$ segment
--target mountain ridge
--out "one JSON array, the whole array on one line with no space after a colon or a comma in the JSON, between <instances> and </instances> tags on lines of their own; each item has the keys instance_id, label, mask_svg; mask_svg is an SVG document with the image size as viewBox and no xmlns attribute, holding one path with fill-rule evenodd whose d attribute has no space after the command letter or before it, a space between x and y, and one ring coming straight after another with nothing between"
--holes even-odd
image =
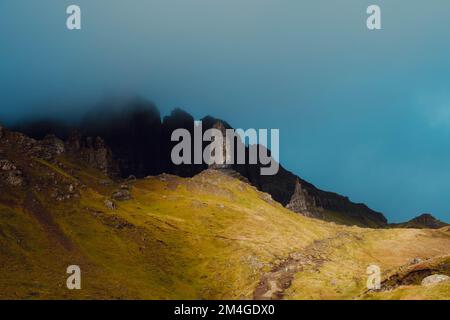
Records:
<instances>
[{"instance_id":1,"label":"mountain ridge","mask_svg":"<svg viewBox=\"0 0 450 320\"><path fill-rule=\"evenodd\" d=\"M366 293L367 266L376 261L383 270L402 270L412 260L428 261L442 255L448 255L450 236L449 229L375 229L344 226L306 217L287 209L266 193L260 191L233 171L207 169L192 177L185 178L169 174L127 179L108 177L105 162L111 155L106 145L96 138L85 137L78 144L76 140L64 143L53 135L39 140L0 128L0 255L2 270L0 277L0 299L337 299L359 299L384 297L385 292ZM424 289L419 281L408 287L408 295L426 299L449 297L449 282ZM67 266L80 266L82 278L82 290L67 290ZM450 274L445 257L441 268L427 267L424 276L434 273ZM401 287L389 293L401 299L405 294Z\"/></svg>"},{"instance_id":2,"label":"mountain ridge","mask_svg":"<svg viewBox=\"0 0 450 320\"><path fill-rule=\"evenodd\" d=\"M87 114L75 128L82 140L88 137L100 137L105 141L118 168L114 173L124 177L131 175L141 178L150 175L165 173L173 174L183 177L191 177L208 168L206 164L184 164L176 166L170 161L170 151L177 142L170 141L170 134L174 129L183 128L193 133L194 119L189 113L178 108L174 109L170 114L162 118L156 106L144 100L134 99L122 109L116 109L112 112L108 111L107 107ZM286 169L280 163L279 172L273 176L260 176L260 165L248 165L233 165L232 167L260 190L269 193L272 198L291 210L307 216L342 224L372 227L388 227L388 222L382 213L373 210L364 204L352 202L349 198L336 193L322 190ZM47 134L54 134L55 130L62 138L70 139L73 128L66 127L57 122L48 120L28 123L16 126L16 130L40 139ZM209 115L201 119L203 124L203 131L213 127L218 122L222 122L226 128L232 128L227 122ZM246 147L246 153L251 148L260 148L261 145Z\"/></svg>"},{"instance_id":3,"label":"mountain ridge","mask_svg":"<svg viewBox=\"0 0 450 320\"><path fill-rule=\"evenodd\" d=\"M449 226L449 224L439 220L431 214L429 213L425 213L415 217L408 221L401 223L393 223L388 226L392 227L413 228L417 228L421 229L425 228L438 229L448 226Z\"/></svg>"}]
</instances>

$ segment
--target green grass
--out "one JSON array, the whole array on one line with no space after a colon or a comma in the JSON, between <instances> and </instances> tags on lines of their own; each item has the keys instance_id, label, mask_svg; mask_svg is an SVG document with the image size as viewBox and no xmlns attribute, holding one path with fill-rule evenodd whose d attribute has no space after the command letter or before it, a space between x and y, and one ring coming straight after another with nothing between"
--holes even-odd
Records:
<instances>
[{"instance_id":1,"label":"green grass","mask_svg":"<svg viewBox=\"0 0 450 320\"><path fill-rule=\"evenodd\" d=\"M296 274L291 287L287 289L285 297L289 299L345 299L362 298L365 282L365 269L369 263L376 262L385 270L393 270L416 256L448 254L450 246L449 232L426 230L377 230L342 226L302 216L285 209L279 204L266 202L262 194L253 187L215 171L207 171L193 178L188 179L165 175L129 182L133 200L118 202L116 211L107 209L104 202L120 184L112 181L99 172L73 159L62 157L58 159L70 173L55 163L37 159L30 163L16 154L14 159L23 170L29 184L27 188L7 188L0 196L0 299L129 299L251 299L262 275L271 270L292 253L301 252L318 240L331 239L321 253L327 259L318 269L306 268ZM41 223L28 212L24 212L22 202L29 189L33 191L57 226L73 245L73 250L65 250ZM65 286L67 265L78 264L82 271L82 290L70 291ZM58 202L49 195L56 189L66 190L66 185L77 182L76 197ZM420 297L449 297L448 287L442 286L439 292L427 289L420 290ZM381 294L363 298L391 298ZM29 187L37 184L41 186L40 192Z\"/></svg>"}]
</instances>

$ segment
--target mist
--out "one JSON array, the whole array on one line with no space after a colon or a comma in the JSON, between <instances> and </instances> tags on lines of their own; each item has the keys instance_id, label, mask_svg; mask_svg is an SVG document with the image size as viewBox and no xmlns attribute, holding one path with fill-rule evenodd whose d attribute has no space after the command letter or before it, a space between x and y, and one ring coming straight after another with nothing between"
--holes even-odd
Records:
<instances>
[{"instance_id":1,"label":"mist","mask_svg":"<svg viewBox=\"0 0 450 320\"><path fill-rule=\"evenodd\" d=\"M106 0L43 1L3 0L0 4L0 123L10 125L32 120L50 118L71 124L80 121L85 114L105 105L112 107L131 97L140 97L155 104L163 117L176 107L182 108L198 119L208 115L223 119L236 128L280 128L280 162L287 168L321 188L347 195L355 202L362 202L386 215L390 221L403 221L426 211L443 220L450 221L449 193L450 187L450 45L448 41L450 3L446 1L377 1L382 11L382 30L372 32L366 29L366 8L372 1L349 0L337 1L252 0L244 1L171 0L133 1ZM66 30L66 7L74 2L82 9L82 30Z\"/></svg>"}]
</instances>

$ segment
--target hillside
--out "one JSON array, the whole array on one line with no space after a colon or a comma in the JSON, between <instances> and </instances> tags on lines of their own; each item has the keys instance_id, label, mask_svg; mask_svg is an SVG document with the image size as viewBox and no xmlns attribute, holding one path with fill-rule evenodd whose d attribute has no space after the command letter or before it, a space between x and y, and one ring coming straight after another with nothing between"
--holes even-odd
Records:
<instances>
[{"instance_id":1,"label":"hillside","mask_svg":"<svg viewBox=\"0 0 450 320\"><path fill-rule=\"evenodd\" d=\"M365 289L366 267L373 263L379 264L385 276L418 258L425 259L447 255L450 251L450 233L449 229L429 230L405 229L368 229L338 225L296 214L275 201L267 194L250 185L236 173L207 170L188 179L166 174L139 179L113 180L107 176L109 151L100 140L83 142L75 155L59 140L53 137L38 141L0 128L0 283L0 298L53 299L122 299L126 298L149 299L343 299L366 298L401 298L410 296L410 290L419 290L421 298L450 298L448 283L424 291L420 286L394 289L395 295L385 296L383 291L368 296ZM80 265L82 273L82 289L71 291L65 288L67 265ZM449 272L444 267L439 272Z\"/></svg>"},{"instance_id":2,"label":"hillside","mask_svg":"<svg viewBox=\"0 0 450 320\"><path fill-rule=\"evenodd\" d=\"M363 299L404 299L412 300L429 299L438 300L442 299L449 300L448 295L450 291L450 281L446 281L430 285L422 285L421 283L425 277L435 274L446 275L450 275L450 255L439 256L423 261L417 258L414 262L393 271L386 275L384 280L381 285L381 292L365 292L362 296Z\"/></svg>"},{"instance_id":3,"label":"hillside","mask_svg":"<svg viewBox=\"0 0 450 320\"><path fill-rule=\"evenodd\" d=\"M410 220L404 223L390 224L390 227L403 228L414 228L421 229L426 228L437 229L442 228L446 226L448 226L448 224L437 219L433 216L430 214L423 214Z\"/></svg>"},{"instance_id":4,"label":"hillside","mask_svg":"<svg viewBox=\"0 0 450 320\"><path fill-rule=\"evenodd\" d=\"M171 134L175 129L184 128L194 135L194 117L181 109L176 109L161 119L159 111L153 104L141 99L132 99L122 106L106 105L87 114L80 123L70 126L54 120L30 121L16 126L16 130L38 139L42 139L49 134L54 134L66 141L71 141L71 150L74 145L90 146L96 141L87 141L88 137L100 137L110 149L111 153L106 172L110 175L125 178L131 175L142 178L148 175L167 173L183 177L192 177L209 167L205 164L193 164L173 165L170 155L172 148L177 142L171 142ZM368 207L364 204L352 202L348 197L332 192L321 190L280 165L278 174L263 177L260 173L261 164L236 164L232 167L261 191L268 193L278 202L293 211L304 215L351 226L355 225L365 227L387 227L387 220L383 214ZM201 119L203 132L220 123L226 128L233 128L227 122L210 116ZM247 147L247 154L252 149L261 148L260 144ZM192 164L194 150L191 150Z\"/></svg>"}]
</instances>

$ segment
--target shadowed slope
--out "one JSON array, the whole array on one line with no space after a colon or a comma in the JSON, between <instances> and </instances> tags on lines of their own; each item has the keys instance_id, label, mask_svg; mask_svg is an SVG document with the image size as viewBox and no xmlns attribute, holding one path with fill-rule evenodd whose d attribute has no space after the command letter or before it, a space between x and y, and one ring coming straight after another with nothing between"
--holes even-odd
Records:
<instances>
[{"instance_id":1,"label":"shadowed slope","mask_svg":"<svg viewBox=\"0 0 450 320\"><path fill-rule=\"evenodd\" d=\"M83 139L88 136L94 139L98 136L103 139L112 151L112 155L120 171L120 175L125 178L131 175L142 178L148 175L154 175L164 173L174 174L183 177L191 177L208 168L207 164L194 164L193 153L194 144L192 142L191 159L191 164L174 165L171 159L171 149L177 142L170 141L173 130L182 128L189 131L193 138L194 126L194 118L188 113L180 109L175 109L161 121L159 111L152 103L139 99L133 99L119 106L113 103L106 103L98 110L87 114L77 127ZM237 171L261 191L268 193L278 202L295 212L320 219L347 225L355 225L369 227L387 227L387 221L383 214L369 208L364 204L354 203L347 197L331 192L321 190L287 170L280 165L278 173L274 175L264 176L260 175L261 164L246 164L233 165L233 169ZM31 135L35 138L41 138L47 134L55 133L64 138L69 136L70 128L55 121L46 121L28 122L18 127L23 132ZM207 115L202 120L203 132L211 128L219 122L226 128L232 128L227 122ZM247 160L249 151L264 147L260 145L253 145L246 148ZM303 192L297 192L299 183ZM204 148L208 143L203 143Z\"/></svg>"},{"instance_id":2,"label":"shadowed slope","mask_svg":"<svg viewBox=\"0 0 450 320\"><path fill-rule=\"evenodd\" d=\"M356 298L365 291L366 266L375 261L385 270L398 268L417 256L426 258L449 253L450 236L446 230L390 229L379 230L340 226L300 215L290 211L234 174L208 169L189 179L166 174L137 180L113 181L83 160L64 153L58 153L58 149L15 133L4 132L0 140L0 153L2 161L0 204L0 298L74 298L205 299L264 298L257 294L267 280L276 285L263 290L263 296L271 289L275 298ZM82 272L82 291L68 291L65 286L67 265L80 265ZM39 216L30 215L29 192L33 192L38 201Z\"/></svg>"}]
</instances>

